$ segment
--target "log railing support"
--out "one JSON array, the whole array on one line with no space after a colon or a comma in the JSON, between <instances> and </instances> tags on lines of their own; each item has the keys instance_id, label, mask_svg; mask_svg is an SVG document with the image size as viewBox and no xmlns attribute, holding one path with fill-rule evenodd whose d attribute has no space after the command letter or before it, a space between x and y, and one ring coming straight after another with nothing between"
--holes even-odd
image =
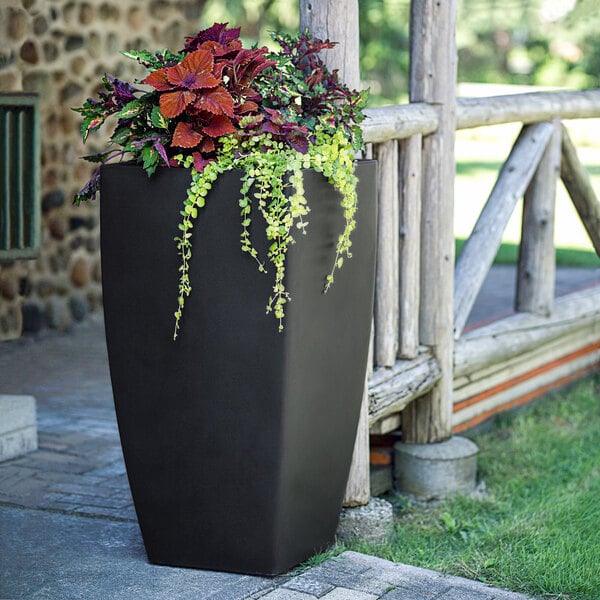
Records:
<instances>
[{"instance_id":1,"label":"log railing support","mask_svg":"<svg viewBox=\"0 0 600 600\"><path fill-rule=\"evenodd\" d=\"M441 377L431 391L421 398L413 402L403 411L402 422L404 442L429 443L450 438L452 429L453 347L452 322L454 255L453 217L454 207L453 191L455 166L454 149L456 110L456 69L457 57L455 35L457 0L411 0L411 31L410 102L428 102L438 109L439 123L437 131L423 139L422 169L421 266L421 293L419 326L421 343L431 346L441 369Z\"/></svg>"},{"instance_id":2,"label":"log railing support","mask_svg":"<svg viewBox=\"0 0 600 600\"><path fill-rule=\"evenodd\" d=\"M517 311L534 313L547 316L551 314L554 302L555 280L554 221L557 178L560 171L561 130L560 122L557 118L553 123L553 130L537 169L525 194L523 207L522 228L518 268L517 289L515 307Z\"/></svg>"},{"instance_id":3,"label":"log railing support","mask_svg":"<svg viewBox=\"0 0 600 600\"><path fill-rule=\"evenodd\" d=\"M553 131L553 126L549 123L537 123L523 128L508 158L504 164L488 200L470 236L464 245L456 265L455 286L454 323L455 337L459 339L480 289L501 244L503 233L517 202L524 194L541 159Z\"/></svg>"},{"instance_id":4,"label":"log railing support","mask_svg":"<svg viewBox=\"0 0 600 600\"><path fill-rule=\"evenodd\" d=\"M399 148L400 206L399 291L399 336L398 353L401 358L411 359L417 356L419 348L419 333L418 329L420 293L420 252L421 238L420 234L421 206L422 136L418 134L400 142Z\"/></svg>"},{"instance_id":5,"label":"log railing support","mask_svg":"<svg viewBox=\"0 0 600 600\"><path fill-rule=\"evenodd\" d=\"M338 69L340 78L352 89L360 89L359 58L359 31L358 0L300 0L300 30L304 31L307 27L311 33L317 37L339 42L334 48L324 53L323 58L332 69ZM370 498L369 467L368 398L366 382L360 420L349 479L344 502L345 506L355 506L368 503Z\"/></svg>"},{"instance_id":6,"label":"log railing support","mask_svg":"<svg viewBox=\"0 0 600 600\"><path fill-rule=\"evenodd\" d=\"M376 156L379 162L378 240L375 303L375 365L383 367L391 367L395 364L398 348L399 252L399 212L398 189L398 143L393 140L378 145Z\"/></svg>"},{"instance_id":7,"label":"log railing support","mask_svg":"<svg viewBox=\"0 0 600 600\"><path fill-rule=\"evenodd\" d=\"M562 126L561 171L561 177L598 256L600 257L600 204L590 180L588 173L579 160L576 150L570 138L566 129Z\"/></svg>"}]
</instances>

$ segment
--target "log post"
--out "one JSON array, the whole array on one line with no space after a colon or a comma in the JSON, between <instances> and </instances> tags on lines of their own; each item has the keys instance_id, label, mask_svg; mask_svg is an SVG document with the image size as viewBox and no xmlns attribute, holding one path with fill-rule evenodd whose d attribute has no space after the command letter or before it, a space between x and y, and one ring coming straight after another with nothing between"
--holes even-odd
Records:
<instances>
[{"instance_id":1,"label":"log post","mask_svg":"<svg viewBox=\"0 0 600 600\"><path fill-rule=\"evenodd\" d=\"M404 442L427 443L445 440L451 436L452 429L453 347L453 294L454 248L453 222L454 202L453 192L455 167L454 150L456 112L456 72L457 56L455 36L457 0L411 0L411 27L410 102L426 102L435 106L439 114L439 126L437 131L423 139L422 171L423 175L421 233L421 295L419 327L421 343L432 347L441 368L442 376L431 392L412 403L404 411L402 417Z\"/></svg>"},{"instance_id":2,"label":"log post","mask_svg":"<svg viewBox=\"0 0 600 600\"><path fill-rule=\"evenodd\" d=\"M375 365L385 367L394 367L398 348L398 318L399 282L399 227L398 176L398 143L394 140L376 146L379 168L378 241L375 301Z\"/></svg>"},{"instance_id":3,"label":"log post","mask_svg":"<svg viewBox=\"0 0 600 600\"><path fill-rule=\"evenodd\" d=\"M329 39L339 43L334 48L323 53L323 60L333 69L338 69L340 78L352 89L360 89L359 58L359 33L358 0L300 0L300 31L307 29L314 35L324 40ZM369 467L368 402L368 396L365 386L361 416L344 504L349 507L368 503L370 498Z\"/></svg>"},{"instance_id":4,"label":"log post","mask_svg":"<svg viewBox=\"0 0 600 600\"><path fill-rule=\"evenodd\" d=\"M400 247L399 270L400 274L399 323L399 346L398 353L401 358L416 358L419 350L419 333L418 329L419 317L420 268L419 270L421 237L420 233L421 207L422 136L417 134L400 142L399 148L400 204Z\"/></svg>"},{"instance_id":5,"label":"log post","mask_svg":"<svg viewBox=\"0 0 600 600\"><path fill-rule=\"evenodd\" d=\"M566 130L563 125L562 130L561 169L561 177L598 256L600 257L600 204L590 180L588 173L579 160L576 150Z\"/></svg>"},{"instance_id":6,"label":"log post","mask_svg":"<svg viewBox=\"0 0 600 600\"><path fill-rule=\"evenodd\" d=\"M556 191L557 181L560 170L561 133L560 120L556 118L553 123L553 132L531 182L524 196L521 239L518 268L517 289L515 307L518 312L529 312L547 316L551 314L554 302L555 278L554 223Z\"/></svg>"}]
</instances>

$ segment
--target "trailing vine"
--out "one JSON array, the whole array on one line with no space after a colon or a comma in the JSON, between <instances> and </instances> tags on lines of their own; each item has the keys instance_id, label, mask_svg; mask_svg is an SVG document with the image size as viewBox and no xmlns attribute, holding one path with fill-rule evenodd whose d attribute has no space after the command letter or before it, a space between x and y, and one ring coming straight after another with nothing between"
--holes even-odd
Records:
<instances>
[{"instance_id":1,"label":"trailing vine","mask_svg":"<svg viewBox=\"0 0 600 600\"><path fill-rule=\"evenodd\" d=\"M279 332L284 329L285 305L292 299L285 285L285 267L287 251L295 241L294 232L305 234L308 223L304 219L310 210L304 191L302 170L311 168L323 174L334 188L340 192L345 225L337 240L335 255L330 272L325 275L324 292L328 290L334 279L335 270L342 267L345 256L350 258L351 234L356 225L355 216L357 204L356 186L357 180L354 174L354 150L343 132L328 133L322 128L317 128L315 144L309 144L308 152L304 154L273 139L272 133L264 133L242 141L231 137L223 141L223 146L216 159L198 173L191 158L176 157L182 166L191 170L192 181L181 214L183 218L179 226L182 234L175 238L181 262L180 267L178 305L175 314L174 340L177 338L186 298L191 292L189 265L192 249L192 228L201 208L205 205L207 195L218 175L230 170L239 169L243 171L241 193L239 200L241 223L240 243L242 252L247 252L256 262L260 272L267 273L271 267L274 271L272 293L266 304L266 313L273 313L279 324ZM266 261L261 259L250 237L249 230L254 208L265 222L265 235L269 245Z\"/></svg>"}]
</instances>

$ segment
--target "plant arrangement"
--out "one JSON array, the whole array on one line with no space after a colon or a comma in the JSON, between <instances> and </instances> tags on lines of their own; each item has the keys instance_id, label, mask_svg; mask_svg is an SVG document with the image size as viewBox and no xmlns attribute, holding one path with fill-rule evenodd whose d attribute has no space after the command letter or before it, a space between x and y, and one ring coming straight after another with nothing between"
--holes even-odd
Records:
<instances>
[{"instance_id":1,"label":"plant arrangement","mask_svg":"<svg viewBox=\"0 0 600 600\"><path fill-rule=\"evenodd\" d=\"M218 23L186 39L182 51L127 51L122 54L137 61L149 71L147 76L133 85L105 74L99 99L89 98L78 111L83 117L81 132L84 141L110 118L117 119L109 150L83 158L88 161L101 164L131 158L151 176L160 166L190 169L191 181L181 212L180 233L175 239L180 259L178 300L173 338L177 338L186 297L191 293L189 266L192 249L192 229L214 181L227 170L242 170L240 204L240 248L256 261L259 271L274 270L272 293L265 308L277 318L282 331L286 304L291 300L285 285L285 256L297 233L305 234L310 210L303 188L303 169L311 168L323 174L340 193L345 226L339 235L330 273L324 275L324 292L332 284L335 271L351 253L351 234L354 228L357 201L354 156L363 146L360 127L368 92L351 91L338 80L337 71L328 71L318 53L334 46L334 41L322 41L305 32L297 36L272 35L281 48L274 52L264 47L243 48L239 29ZM250 225L258 212L262 217L269 246L267 256L260 256L251 240ZM94 198L100 187L100 167L74 199L76 204Z\"/></svg>"}]
</instances>

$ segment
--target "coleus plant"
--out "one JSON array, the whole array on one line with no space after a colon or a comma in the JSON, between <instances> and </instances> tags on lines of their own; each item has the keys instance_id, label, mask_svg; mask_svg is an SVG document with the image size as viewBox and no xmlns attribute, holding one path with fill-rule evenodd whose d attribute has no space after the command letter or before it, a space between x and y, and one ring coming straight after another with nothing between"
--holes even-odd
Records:
<instances>
[{"instance_id":1,"label":"coleus plant","mask_svg":"<svg viewBox=\"0 0 600 600\"><path fill-rule=\"evenodd\" d=\"M368 92L351 91L338 80L337 71L328 71L319 53L334 46L334 42L317 40L306 31L298 36L273 35L281 49L272 53L265 47L243 48L239 29L219 23L186 39L182 51L127 51L122 54L136 60L148 70L148 75L133 85L105 74L99 99L89 98L78 111L83 117L81 131L84 142L110 118L117 119L108 151L83 157L88 161L102 164L131 157L151 175L160 167L183 167L191 171L191 183L183 203L179 235L175 239L181 260L174 338L177 337L186 297L190 294L189 266L193 225L214 181L222 173L235 168L243 171L239 204L241 220L240 247L256 261L260 271L267 272L266 261L274 268L273 292L267 303L267 312L273 312L282 330L285 304L291 299L285 287L285 257L295 231L305 233L305 217L310 210L303 190L302 169L312 168L324 174L341 195L345 226L339 236L331 272L325 276L325 292L332 283L335 269L342 266L344 256L350 256L351 234L355 226L356 184L353 156L363 148L360 126ZM265 234L270 243L267 257L259 257L248 232L256 209L265 221ZM76 204L94 198L99 189L100 167L74 199Z\"/></svg>"}]
</instances>

